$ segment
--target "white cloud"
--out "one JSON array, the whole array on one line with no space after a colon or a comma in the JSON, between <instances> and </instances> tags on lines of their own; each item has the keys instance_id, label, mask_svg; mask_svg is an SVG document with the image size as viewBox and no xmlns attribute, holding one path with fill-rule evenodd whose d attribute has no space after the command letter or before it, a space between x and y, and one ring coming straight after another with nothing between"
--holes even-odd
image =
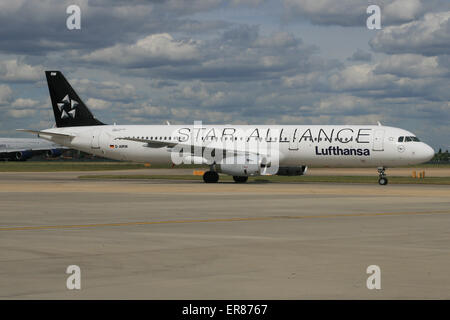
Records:
<instances>
[{"instance_id":1,"label":"white cloud","mask_svg":"<svg viewBox=\"0 0 450 320\"><path fill-rule=\"evenodd\" d=\"M390 26L383 29L369 42L374 50L389 53L412 53L428 55L450 54L450 11L446 12L428 13L422 19L398 26Z\"/></svg>"},{"instance_id":2,"label":"white cloud","mask_svg":"<svg viewBox=\"0 0 450 320\"><path fill-rule=\"evenodd\" d=\"M397 0L391 1L379 0L375 0L369 3L365 0L284 0L285 9L288 16L299 16L307 18L316 24L329 25L352 26L358 26L365 27L365 22L368 16L366 10L369 4L379 5L382 10L382 15L383 23L397 23L401 21L410 21L422 12L421 0Z\"/></svg>"},{"instance_id":3,"label":"white cloud","mask_svg":"<svg viewBox=\"0 0 450 320\"><path fill-rule=\"evenodd\" d=\"M339 72L332 74L329 78L329 82L333 90L373 90L386 88L395 78L394 76L385 74L375 74L374 72L375 66L368 64L361 64L359 65L352 65L347 67Z\"/></svg>"},{"instance_id":4,"label":"white cloud","mask_svg":"<svg viewBox=\"0 0 450 320\"><path fill-rule=\"evenodd\" d=\"M265 0L231 0L232 5L237 6L243 5L246 6L250 6L254 7L260 5Z\"/></svg>"},{"instance_id":5,"label":"white cloud","mask_svg":"<svg viewBox=\"0 0 450 320\"><path fill-rule=\"evenodd\" d=\"M410 54L401 54L397 55L392 55L387 57L375 66L375 73L382 73L393 74L402 77L409 77L414 78L427 77L444 76L450 73L448 69L439 67L438 57L425 57L420 55Z\"/></svg>"},{"instance_id":6,"label":"white cloud","mask_svg":"<svg viewBox=\"0 0 450 320\"><path fill-rule=\"evenodd\" d=\"M160 33L147 36L139 40L134 44L130 45L126 44L118 44L108 48L97 50L89 54L82 57L82 60L89 62L111 63L133 67L155 66L171 64L194 60L199 58L199 53L196 42L192 40L183 41L181 40L175 40L169 33Z\"/></svg>"},{"instance_id":7,"label":"white cloud","mask_svg":"<svg viewBox=\"0 0 450 320\"><path fill-rule=\"evenodd\" d=\"M355 26L365 27L368 15L365 11L369 5L376 5L380 6L382 18L382 25L385 26L413 21L421 17L427 12L435 11L440 6L444 8L443 1L436 0L432 1L428 0L345 0L284 0L285 12L288 17L293 18L301 17L306 18L315 24L324 25Z\"/></svg>"},{"instance_id":8,"label":"white cloud","mask_svg":"<svg viewBox=\"0 0 450 320\"><path fill-rule=\"evenodd\" d=\"M93 110L102 110L107 109L111 107L111 102L103 100L104 99L89 98L86 102L87 107Z\"/></svg>"},{"instance_id":9,"label":"white cloud","mask_svg":"<svg viewBox=\"0 0 450 320\"><path fill-rule=\"evenodd\" d=\"M134 116L161 116L168 115L170 114L170 110L166 107L162 106L154 106L144 103L139 106L139 108L131 109L127 110L126 112Z\"/></svg>"},{"instance_id":10,"label":"white cloud","mask_svg":"<svg viewBox=\"0 0 450 320\"><path fill-rule=\"evenodd\" d=\"M219 123L242 121L252 123L376 123L382 116L388 119L387 124L430 132L429 128L442 127L441 131L433 131L435 145L448 142L448 117L450 94L448 87L450 56L447 20L441 18L448 9L449 0L284 0L285 12L276 1L259 6L264 0L191 0L144 1L138 0L81 0L84 23L89 32L73 33L69 38L62 22L54 18L65 11L64 1L54 0L8 2L0 0L0 46L3 53L0 57L0 83L7 83L10 87L0 86L0 105L5 115L0 122L3 131L6 127L12 133L19 127L50 127L54 119L47 89L43 81L42 65L50 68L63 67L67 78L89 107L100 111L99 118L109 124L114 121L148 123L190 123L194 120ZM370 3L381 5L383 30L366 31L367 7ZM375 37L372 47L387 54L371 54L367 48L368 37ZM308 26L305 20L328 27ZM358 27L346 30L332 25ZM298 37L308 31L305 43ZM428 11L432 19L423 16ZM335 50L328 50L334 42ZM288 15L291 21L282 21Z\"/></svg>"},{"instance_id":11,"label":"white cloud","mask_svg":"<svg viewBox=\"0 0 450 320\"><path fill-rule=\"evenodd\" d=\"M193 110L189 108L177 108L171 110L173 116L177 119L181 120L185 123L192 121L199 120L205 121L207 123L224 123L231 122L233 118L229 112L212 111L198 110Z\"/></svg>"},{"instance_id":12,"label":"white cloud","mask_svg":"<svg viewBox=\"0 0 450 320\"><path fill-rule=\"evenodd\" d=\"M13 1L0 1L0 12L4 13L5 14L15 13L25 4L26 0L17 0Z\"/></svg>"},{"instance_id":13,"label":"white cloud","mask_svg":"<svg viewBox=\"0 0 450 320\"><path fill-rule=\"evenodd\" d=\"M346 60L358 62L368 62L372 60L372 54L368 52L362 50L358 48L358 49L352 54L353 55Z\"/></svg>"},{"instance_id":14,"label":"white cloud","mask_svg":"<svg viewBox=\"0 0 450 320\"><path fill-rule=\"evenodd\" d=\"M23 118L27 117L32 116L36 113L36 110L34 109L21 109L19 110L13 109L9 110L8 111L8 115L14 118Z\"/></svg>"},{"instance_id":15,"label":"white cloud","mask_svg":"<svg viewBox=\"0 0 450 320\"><path fill-rule=\"evenodd\" d=\"M366 14L367 1L361 0L342 0L338 1L334 0L284 0L285 9L288 15L296 15L309 18L313 23L320 24L326 24L347 26L354 25L363 25L365 21L361 18Z\"/></svg>"},{"instance_id":16,"label":"white cloud","mask_svg":"<svg viewBox=\"0 0 450 320\"><path fill-rule=\"evenodd\" d=\"M328 86L331 91L346 93L350 93L362 97L376 97L379 99L409 97L414 97L417 99L423 99L430 103L433 101L448 101L450 98L450 93L448 89L448 77L450 74L449 68L440 67L438 57L426 57L419 55L408 54L388 56L376 63L370 64L364 64L350 65L340 70L331 73L328 79ZM383 101L379 103L386 105L388 101ZM421 103L416 102L418 106Z\"/></svg>"},{"instance_id":17,"label":"white cloud","mask_svg":"<svg viewBox=\"0 0 450 320\"><path fill-rule=\"evenodd\" d=\"M321 72L309 72L311 73L298 74L294 76L288 76L282 77L282 83L284 86L292 88L297 87L304 87L309 88L314 85L318 83L322 74Z\"/></svg>"},{"instance_id":18,"label":"white cloud","mask_svg":"<svg viewBox=\"0 0 450 320\"><path fill-rule=\"evenodd\" d=\"M198 80L193 83L187 85L182 88L181 93L178 97L182 99L188 99L194 101L198 105L205 107L213 107L222 105L227 102L227 98L229 97L229 94L220 90L218 90L212 86L208 86Z\"/></svg>"},{"instance_id":19,"label":"white cloud","mask_svg":"<svg viewBox=\"0 0 450 320\"><path fill-rule=\"evenodd\" d=\"M0 85L0 105L3 105L9 103L11 99L12 93L12 91L8 85Z\"/></svg>"},{"instance_id":20,"label":"white cloud","mask_svg":"<svg viewBox=\"0 0 450 320\"><path fill-rule=\"evenodd\" d=\"M126 83L120 83L113 81L97 81L86 79L74 79L70 81L77 92L79 92L82 99L87 98L95 98L104 100L109 101L127 101L132 100L136 98L136 90L134 86L130 84Z\"/></svg>"},{"instance_id":21,"label":"white cloud","mask_svg":"<svg viewBox=\"0 0 450 320\"><path fill-rule=\"evenodd\" d=\"M420 0L395 0L386 5L383 9L382 14L385 15L387 19L391 19L401 21L410 21L416 19L421 14L423 9L422 4Z\"/></svg>"},{"instance_id":22,"label":"white cloud","mask_svg":"<svg viewBox=\"0 0 450 320\"><path fill-rule=\"evenodd\" d=\"M17 98L12 104L13 107L22 108L32 107L36 106L39 102L35 100L31 99Z\"/></svg>"},{"instance_id":23,"label":"white cloud","mask_svg":"<svg viewBox=\"0 0 450 320\"><path fill-rule=\"evenodd\" d=\"M4 81L15 82L34 82L43 79L44 75L44 71L42 66L32 66L27 64L20 60L16 59L12 59L10 60L6 60L0 61L0 80Z\"/></svg>"},{"instance_id":24,"label":"white cloud","mask_svg":"<svg viewBox=\"0 0 450 320\"><path fill-rule=\"evenodd\" d=\"M346 112L347 114L352 111L356 111L359 112L363 110L367 113L367 108L370 107L371 101L368 99L345 94L333 96L320 100L315 111L319 113L330 114L336 113L339 114Z\"/></svg>"},{"instance_id":25,"label":"white cloud","mask_svg":"<svg viewBox=\"0 0 450 320\"><path fill-rule=\"evenodd\" d=\"M270 48L281 47L288 47L297 45L299 42L299 40L295 38L292 34L285 32L278 32L266 37L258 37L255 41L253 45L256 47L266 47Z\"/></svg>"}]
</instances>

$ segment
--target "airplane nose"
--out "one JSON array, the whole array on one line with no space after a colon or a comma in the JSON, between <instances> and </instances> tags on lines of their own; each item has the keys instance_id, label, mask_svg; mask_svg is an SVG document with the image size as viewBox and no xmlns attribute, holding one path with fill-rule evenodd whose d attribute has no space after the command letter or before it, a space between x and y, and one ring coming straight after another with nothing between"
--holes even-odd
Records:
<instances>
[{"instance_id":1,"label":"airplane nose","mask_svg":"<svg viewBox=\"0 0 450 320\"><path fill-rule=\"evenodd\" d=\"M429 146L430 145L424 144L424 146L421 153L424 160L424 162L431 160L434 157L435 153L434 149Z\"/></svg>"}]
</instances>

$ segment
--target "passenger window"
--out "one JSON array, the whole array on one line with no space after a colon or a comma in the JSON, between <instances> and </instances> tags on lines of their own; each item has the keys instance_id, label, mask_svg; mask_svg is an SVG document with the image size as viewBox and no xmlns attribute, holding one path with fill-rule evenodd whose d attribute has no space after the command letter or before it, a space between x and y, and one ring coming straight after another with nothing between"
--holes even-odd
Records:
<instances>
[{"instance_id":1,"label":"passenger window","mask_svg":"<svg viewBox=\"0 0 450 320\"><path fill-rule=\"evenodd\" d=\"M404 137L403 136L398 138L398 142L403 142L404 141Z\"/></svg>"}]
</instances>

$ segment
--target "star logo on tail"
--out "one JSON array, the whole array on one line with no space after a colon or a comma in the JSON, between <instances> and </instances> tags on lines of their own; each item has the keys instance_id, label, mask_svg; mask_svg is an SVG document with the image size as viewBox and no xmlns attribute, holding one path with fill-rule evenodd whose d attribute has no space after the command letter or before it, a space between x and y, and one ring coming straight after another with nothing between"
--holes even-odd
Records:
<instances>
[{"instance_id":1,"label":"star logo on tail","mask_svg":"<svg viewBox=\"0 0 450 320\"><path fill-rule=\"evenodd\" d=\"M61 113L61 119L71 118L75 118L76 112L76 107L77 107L79 103L75 100L69 98L68 94L67 93L60 103L57 103L58 108Z\"/></svg>"}]
</instances>

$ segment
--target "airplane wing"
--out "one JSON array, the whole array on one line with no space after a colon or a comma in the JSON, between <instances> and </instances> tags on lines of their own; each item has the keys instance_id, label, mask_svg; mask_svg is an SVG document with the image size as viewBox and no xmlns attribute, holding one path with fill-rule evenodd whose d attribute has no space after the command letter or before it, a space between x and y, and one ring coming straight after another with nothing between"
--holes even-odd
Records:
<instances>
[{"instance_id":1,"label":"airplane wing","mask_svg":"<svg viewBox=\"0 0 450 320\"><path fill-rule=\"evenodd\" d=\"M0 153L5 154L11 154L19 152L31 151L32 152L38 154L41 152L48 151L55 149L62 149L66 150L70 149L70 148L63 146L56 146L52 148L46 147L40 147L20 148L9 148L8 147L7 152L0 152Z\"/></svg>"},{"instance_id":2,"label":"airplane wing","mask_svg":"<svg viewBox=\"0 0 450 320\"><path fill-rule=\"evenodd\" d=\"M200 148L221 150L225 151L242 153L249 154L259 154L262 152L251 151L253 150L247 150L239 148L232 148L224 147L223 143L213 141L205 145L204 144L176 142L172 141L171 142L137 138L124 137L114 139L116 140L124 140L129 141L146 143L146 146L152 148L160 148L165 147L172 148L176 146L183 148L197 147Z\"/></svg>"},{"instance_id":3,"label":"airplane wing","mask_svg":"<svg viewBox=\"0 0 450 320\"><path fill-rule=\"evenodd\" d=\"M157 148L168 147L170 148L175 146L179 144L175 142L168 142L155 140L147 139L135 138L127 137L123 137L121 138L117 138L114 140L124 140L129 141L146 143L147 145L145 146L152 148Z\"/></svg>"},{"instance_id":4,"label":"airplane wing","mask_svg":"<svg viewBox=\"0 0 450 320\"><path fill-rule=\"evenodd\" d=\"M125 137L119 137L114 140L121 140L146 143L145 147L156 148L160 148L167 147L169 152L179 152L181 148L192 155L185 157L185 160L189 162L191 160L199 157L195 155L196 151L200 149L203 153L213 152L225 152L232 155L227 157L249 156L253 156L260 159L261 164L270 162L270 158L274 156L274 154L263 148L260 148L256 150L246 149L244 144L236 146L232 144L228 145L224 144L220 141L212 141L206 144L190 143L171 141L163 141L139 138ZM210 164L207 159L200 157L204 163ZM176 146L179 148L174 148Z\"/></svg>"}]
</instances>

